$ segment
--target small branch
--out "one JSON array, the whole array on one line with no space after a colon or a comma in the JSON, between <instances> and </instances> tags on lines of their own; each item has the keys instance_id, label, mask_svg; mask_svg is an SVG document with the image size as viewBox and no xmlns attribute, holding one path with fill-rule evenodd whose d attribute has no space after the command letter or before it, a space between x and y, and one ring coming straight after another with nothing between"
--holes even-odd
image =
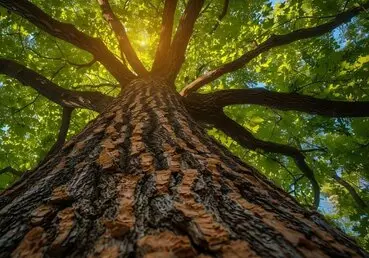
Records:
<instances>
[{"instance_id":1,"label":"small branch","mask_svg":"<svg viewBox=\"0 0 369 258\"><path fill-rule=\"evenodd\" d=\"M90 88L94 88L98 89L104 87L108 87L114 89L119 89L120 87L120 85L119 84L109 83L101 83L99 84L81 84L74 86L73 85L73 89L89 87Z\"/></svg>"},{"instance_id":2,"label":"small branch","mask_svg":"<svg viewBox=\"0 0 369 258\"><path fill-rule=\"evenodd\" d=\"M26 86L30 86L40 94L52 101L64 107L77 108L85 108L93 110L97 112L102 112L104 109L114 98L110 97L99 92L85 91L74 91L62 88L45 77L30 69L14 61L0 58L0 74L4 74L16 79Z\"/></svg>"},{"instance_id":3,"label":"small branch","mask_svg":"<svg viewBox=\"0 0 369 258\"><path fill-rule=\"evenodd\" d=\"M33 100L21 108L17 110L13 113L13 115L20 112L25 109L31 105L32 105L36 102L40 95L39 93Z\"/></svg>"},{"instance_id":4,"label":"small branch","mask_svg":"<svg viewBox=\"0 0 369 258\"><path fill-rule=\"evenodd\" d=\"M63 58L56 58L56 60L58 59L63 61L69 65L77 67L77 69L86 68L88 68L95 64L97 61L95 57L93 57L91 61L86 63L82 64L75 63L71 61L70 62L68 58L64 53L64 52L56 40L55 39L55 44L57 47L62 57ZM35 53L40 56L41 55L34 50L35 49L30 48L29 49ZM44 56L43 58L45 58Z\"/></svg>"},{"instance_id":5,"label":"small branch","mask_svg":"<svg viewBox=\"0 0 369 258\"><path fill-rule=\"evenodd\" d=\"M352 186L347 182L336 174L335 173L332 177L335 181L346 189L350 194L359 208L362 209L368 209L369 207L362 199L356 191L353 186Z\"/></svg>"},{"instance_id":6,"label":"small branch","mask_svg":"<svg viewBox=\"0 0 369 258\"><path fill-rule=\"evenodd\" d=\"M286 93L274 92L263 89L235 89L231 90L222 90L207 94L193 93L186 98L193 98L197 100L197 102L204 102L211 103L212 107L222 108L229 105L246 104L254 104L268 107L280 110L289 111L297 111L331 117L365 117L369 116L369 101L360 101L358 102L342 101L321 99L295 93Z\"/></svg>"},{"instance_id":7,"label":"small branch","mask_svg":"<svg viewBox=\"0 0 369 258\"><path fill-rule=\"evenodd\" d=\"M84 64L79 64L72 62L67 59L64 60L70 65L77 67L77 69L86 68L90 67L94 64L96 63L96 59L94 57L91 61Z\"/></svg>"},{"instance_id":8,"label":"small branch","mask_svg":"<svg viewBox=\"0 0 369 258\"><path fill-rule=\"evenodd\" d=\"M317 151L320 152L325 152L326 154L327 150L328 149L321 147L316 147L318 148L304 149L300 151L303 153L313 152Z\"/></svg>"},{"instance_id":9,"label":"small branch","mask_svg":"<svg viewBox=\"0 0 369 258\"><path fill-rule=\"evenodd\" d=\"M250 132L240 125L234 121L223 114L223 115L218 117L214 124L216 128L220 129L226 134L238 142L244 147L254 150L260 150L273 153L277 153L288 156L294 159L296 165L310 181L313 189L314 195L314 206L316 209L319 205L320 197L320 188L318 183L312 170L308 165L305 160L304 155L297 149L291 146L284 145L260 140L254 137Z\"/></svg>"},{"instance_id":10,"label":"small branch","mask_svg":"<svg viewBox=\"0 0 369 258\"><path fill-rule=\"evenodd\" d=\"M297 182L304 178L304 175L300 175L299 177L295 178L293 182L291 183L293 184L290 184L289 188L292 188L292 186L295 188L297 183L299 183ZM295 189L292 191L293 192L295 192ZM289 192L290 194L291 192L291 191Z\"/></svg>"},{"instance_id":11,"label":"small branch","mask_svg":"<svg viewBox=\"0 0 369 258\"><path fill-rule=\"evenodd\" d=\"M189 0L185 10L182 16L178 27L172 43L170 49L169 56L170 60L168 60L169 70L169 80L174 81L185 59L185 52L188 45L190 39L193 33L194 25L199 16L200 12L205 0Z\"/></svg>"},{"instance_id":12,"label":"small branch","mask_svg":"<svg viewBox=\"0 0 369 258\"><path fill-rule=\"evenodd\" d=\"M23 172L17 170L9 166L7 167L6 167L2 169L0 169L0 176L1 174L10 173L16 176L21 176Z\"/></svg>"},{"instance_id":13,"label":"small branch","mask_svg":"<svg viewBox=\"0 0 369 258\"><path fill-rule=\"evenodd\" d=\"M331 21L314 27L301 29L282 35L273 35L265 41L252 50L247 52L237 59L204 74L188 85L183 90L183 95L187 95L192 92L197 91L201 87L215 80L223 75L240 69L256 57L265 52L271 49L279 46L286 45L299 40L311 38L320 36L333 30L339 26L350 21L353 18L369 7L369 1L364 4L347 11L338 14Z\"/></svg>"},{"instance_id":14,"label":"small branch","mask_svg":"<svg viewBox=\"0 0 369 258\"><path fill-rule=\"evenodd\" d=\"M10 0L0 0L0 5L4 7L11 12L14 12L23 17L36 26L51 35L70 43L79 48L89 52L123 85L127 84L135 77L124 64L121 63L108 49L100 39L91 37L91 36L85 34L77 29L71 24L65 23L55 20L35 5L26 0L8 1Z\"/></svg>"},{"instance_id":15,"label":"small branch","mask_svg":"<svg viewBox=\"0 0 369 258\"><path fill-rule=\"evenodd\" d=\"M171 43L173 29L174 17L177 4L178 0L166 0L164 6L162 17L162 23L160 37L155 57L152 68L153 72L160 70L163 65L167 60Z\"/></svg>"},{"instance_id":16,"label":"small branch","mask_svg":"<svg viewBox=\"0 0 369 258\"><path fill-rule=\"evenodd\" d=\"M210 32L210 34L212 34L216 31L219 26L221 22L224 18L226 15L228 11L230 0L224 0L223 8L222 11L219 15L217 19L216 24L215 24Z\"/></svg>"},{"instance_id":17,"label":"small branch","mask_svg":"<svg viewBox=\"0 0 369 258\"><path fill-rule=\"evenodd\" d=\"M43 163L50 157L58 152L62 147L65 142L70 124L73 108L65 107L63 109L61 125L59 131L58 136L56 141L49 151L45 156L44 160L41 162Z\"/></svg>"},{"instance_id":18,"label":"small branch","mask_svg":"<svg viewBox=\"0 0 369 258\"><path fill-rule=\"evenodd\" d=\"M148 2L147 0L147 4L155 11L156 15L161 15L159 8L159 7L155 5L149 0Z\"/></svg>"},{"instance_id":19,"label":"small branch","mask_svg":"<svg viewBox=\"0 0 369 258\"><path fill-rule=\"evenodd\" d=\"M270 156L265 153L261 152L256 151L258 152L257 153L265 157L266 158L275 162L281 166L295 181L296 177L295 176L283 162L276 158Z\"/></svg>"},{"instance_id":20,"label":"small branch","mask_svg":"<svg viewBox=\"0 0 369 258\"><path fill-rule=\"evenodd\" d=\"M57 61L61 61L65 63L66 64L77 67L77 69L89 67L93 65L93 64L97 62L98 61L94 58L89 62L82 64L78 64L68 60L68 59L64 54L62 50L56 40L54 41L62 57L51 57L43 55L34 49L26 46L25 49L29 50L40 58Z\"/></svg>"},{"instance_id":21,"label":"small branch","mask_svg":"<svg viewBox=\"0 0 369 258\"><path fill-rule=\"evenodd\" d=\"M135 72L139 75L146 75L148 72L138 57L131 44L128 38L124 25L120 21L113 11L110 5L108 0L98 0L98 2L102 11L103 15L105 19L110 25L118 40L120 48L121 54L123 57L123 53L126 56L127 60L132 67Z\"/></svg>"}]
</instances>

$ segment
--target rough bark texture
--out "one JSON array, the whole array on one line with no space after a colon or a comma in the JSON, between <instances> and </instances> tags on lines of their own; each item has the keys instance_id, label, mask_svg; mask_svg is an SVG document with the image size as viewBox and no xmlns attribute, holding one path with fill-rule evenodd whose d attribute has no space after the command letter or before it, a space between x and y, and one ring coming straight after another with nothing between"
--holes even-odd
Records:
<instances>
[{"instance_id":1,"label":"rough bark texture","mask_svg":"<svg viewBox=\"0 0 369 258\"><path fill-rule=\"evenodd\" d=\"M294 93L287 93L270 91L260 88L256 88L252 89L243 89L221 90L205 94L197 93L193 93L186 97L188 102L194 102L201 105L201 109L208 108L217 111L226 106L242 104L252 104L269 107L275 109L286 111L298 111L330 117L362 117L369 116L369 101L350 101L330 100Z\"/></svg>"},{"instance_id":2,"label":"rough bark texture","mask_svg":"<svg viewBox=\"0 0 369 258\"><path fill-rule=\"evenodd\" d=\"M329 226L319 214L305 210L285 192L275 186L254 169L240 161L213 140L190 118L177 93L162 80L134 80L115 102L82 132L67 143L59 153L35 170L24 175L21 180L0 195L0 257L221 257L369 257L354 242L338 230Z\"/></svg>"}]
</instances>

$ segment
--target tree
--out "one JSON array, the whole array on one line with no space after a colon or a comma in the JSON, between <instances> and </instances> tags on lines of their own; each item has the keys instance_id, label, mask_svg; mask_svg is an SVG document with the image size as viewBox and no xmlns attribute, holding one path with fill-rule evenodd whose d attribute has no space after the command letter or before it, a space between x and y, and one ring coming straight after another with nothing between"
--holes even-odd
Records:
<instances>
[{"instance_id":1,"label":"tree","mask_svg":"<svg viewBox=\"0 0 369 258\"><path fill-rule=\"evenodd\" d=\"M346 175L334 156L322 155L324 166L315 165L318 170L324 169L324 179L318 178L312 160L319 161L319 152L329 152L333 134L327 135L326 129L340 130L367 152L367 129L362 132L369 120L345 120L346 117L369 117L369 104L366 93L368 55L363 55L367 49L368 21L367 16L368 2L357 3L333 1L334 10L326 3L315 6L315 2L287 3L244 2L191 0L185 1L123 1L116 5L105 0L88 3L77 0L62 2L16 0L0 0L3 27L0 72L6 76L2 84L8 121L14 120L13 124L3 126L3 139L16 146L28 141L33 151L29 157L44 157L34 169L29 164L18 167L28 170L23 173L8 164L0 172L21 177L0 194L0 235L1 257L58 256L80 256L210 257L214 256L235 257L341 257L369 257L353 240L327 222L315 209L319 206L321 184L328 180L336 182L336 191L344 189L363 220L368 218L367 193L361 193L368 181L364 166L356 169L357 175ZM262 121L270 119L264 110L252 114L225 109L233 105L254 105L292 112L278 117L291 122L289 126L311 122L327 123L314 132L314 124L307 130L310 140L305 143L296 139L288 144L279 142L286 139L277 136L275 142L267 140L257 131ZM295 191L296 199L306 195L296 194L299 181L306 179L307 202L313 204L312 209L303 208L299 202L255 169L230 153L243 151L240 146L268 157L261 164L268 176L268 161L277 162L292 178L292 186L286 187L282 179L278 183L286 189ZM49 149L34 143L27 127L43 134L42 121L47 118L53 120L58 110L62 115L57 139ZM233 84L262 81L271 82L268 71L274 76L284 76L284 68L289 74L296 65L299 69L288 90L250 87L231 88ZM25 105L21 104L10 113L8 105L14 92L7 87L17 81L25 86L17 85L15 96L29 99L29 87L38 93ZM346 24L354 28L347 29L346 39L354 41L340 52L332 39L337 29ZM16 119L16 115L38 102L42 101L45 110ZM327 87L335 97L350 96L347 100L313 96ZM67 141L68 130L72 135L85 120L90 120L84 129ZM254 120L244 125L236 122L240 114ZM75 110L86 109L99 113L95 119L88 117L89 113ZM351 176L363 185L357 187L344 178ZM308 147L323 138L327 146ZM238 40L232 41L230 27L235 27ZM227 146L222 145L208 135L204 128L214 128L208 132ZM233 139L239 146L230 146L225 135ZM71 127L73 113L77 114L76 125ZM321 84L310 91L306 89L312 84ZM294 136L282 128L281 135ZM49 106L49 102L57 104L62 110ZM143 23L148 28L140 35ZM318 49L323 56L313 56ZM13 129L19 137L11 138ZM156 24L160 13L161 27ZM112 34L106 29L105 23L110 26ZM281 46L292 47L287 52ZM251 63L255 71L248 71ZM127 38L132 32L134 40ZM365 222L361 230L365 235ZM356 164L367 164L362 160ZM151 37L151 41L141 40Z\"/></svg>"}]
</instances>

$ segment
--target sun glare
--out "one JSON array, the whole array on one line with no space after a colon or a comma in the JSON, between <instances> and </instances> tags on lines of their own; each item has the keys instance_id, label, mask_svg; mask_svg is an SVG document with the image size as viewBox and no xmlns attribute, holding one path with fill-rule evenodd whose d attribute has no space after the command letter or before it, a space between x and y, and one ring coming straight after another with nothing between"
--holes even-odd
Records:
<instances>
[{"instance_id":1,"label":"sun glare","mask_svg":"<svg viewBox=\"0 0 369 258\"><path fill-rule=\"evenodd\" d=\"M139 43L141 47L146 47L148 44L148 40L146 39L142 39L144 40L140 40Z\"/></svg>"}]
</instances>

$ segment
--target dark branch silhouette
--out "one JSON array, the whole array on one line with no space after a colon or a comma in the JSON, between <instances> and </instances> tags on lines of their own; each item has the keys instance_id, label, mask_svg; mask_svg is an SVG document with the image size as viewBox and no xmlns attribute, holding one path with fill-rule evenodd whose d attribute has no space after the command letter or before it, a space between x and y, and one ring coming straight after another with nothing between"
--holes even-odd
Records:
<instances>
[{"instance_id":1,"label":"dark branch silhouette","mask_svg":"<svg viewBox=\"0 0 369 258\"><path fill-rule=\"evenodd\" d=\"M369 207L367 203L365 203L356 191L352 185L351 185L339 176L336 174L335 173L332 177L336 182L342 186L347 190L354 200L357 206L361 209L368 209Z\"/></svg>"},{"instance_id":2,"label":"dark branch silhouette","mask_svg":"<svg viewBox=\"0 0 369 258\"><path fill-rule=\"evenodd\" d=\"M305 161L305 157L301 151L294 147L286 145L265 141L258 139L250 132L245 128L224 114L222 108L210 105L209 104L198 99L186 99L185 97L184 102L188 110L195 120L210 124L223 132L244 147L252 150L273 153L278 153L293 158L296 165L303 173L308 178L311 183L314 195L314 205L315 209L318 208L320 200L320 188L313 171Z\"/></svg>"},{"instance_id":3,"label":"dark branch silhouette","mask_svg":"<svg viewBox=\"0 0 369 258\"><path fill-rule=\"evenodd\" d=\"M94 56L94 58L104 65L107 70L123 85L129 82L135 77L124 64L122 64L104 44L101 39L92 37L83 33L77 29L71 24L61 22L54 19L37 7L37 6L26 0L19 0L15 1L9 0L0 0L0 5L4 7L10 11L14 12L23 17L36 26L51 35L70 43L79 48L89 52Z\"/></svg>"},{"instance_id":4,"label":"dark branch silhouette","mask_svg":"<svg viewBox=\"0 0 369 258\"><path fill-rule=\"evenodd\" d=\"M331 117L369 117L369 101L361 101L357 102L321 99L305 95L294 93L283 93L270 91L263 89L233 89L231 90L223 90L214 92L207 94L192 93L186 98L191 98L196 99L197 102L206 103L214 108L222 108L229 105L246 104L252 104L264 106L280 110L289 111L297 111Z\"/></svg>"},{"instance_id":5,"label":"dark branch silhouette","mask_svg":"<svg viewBox=\"0 0 369 258\"><path fill-rule=\"evenodd\" d=\"M84 108L93 110L99 112L103 111L107 104L111 103L113 98L99 92L85 91L74 91L63 88L57 85L45 77L17 62L10 60L0 58L0 74L4 74L16 79L24 85L29 86L36 90L40 94L52 101L64 107L77 108Z\"/></svg>"},{"instance_id":6,"label":"dark branch silhouette","mask_svg":"<svg viewBox=\"0 0 369 258\"><path fill-rule=\"evenodd\" d=\"M76 63L72 61L70 61L66 55L65 55L63 50L60 47L57 41L55 39L54 41L61 55L60 57L52 57L44 55L37 51L31 47L25 46L26 47L24 48L29 50L40 58L51 60L60 61L71 66L73 66L77 68L77 69L88 68L94 65L97 61L95 58L92 58L92 60L86 63ZM18 36L21 37L23 37L19 34ZM64 66L65 65L61 66L64 67Z\"/></svg>"},{"instance_id":7,"label":"dark branch silhouette","mask_svg":"<svg viewBox=\"0 0 369 258\"><path fill-rule=\"evenodd\" d=\"M132 67L135 72L139 75L144 75L148 73L148 72L138 57L131 44L128 38L124 25L120 21L113 11L110 5L108 0L97 0L100 6L103 14L104 19L109 23L116 36L118 40L121 53L123 56L123 53L127 60Z\"/></svg>"},{"instance_id":8,"label":"dark branch silhouette","mask_svg":"<svg viewBox=\"0 0 369 258\"><path fill-rule=\"evenodd\" d=\"M210 32L210 34L212 34L216 31L219 26L221 22L227 14L229 6L230 0L224 0L222 11L217 18L217 20L212 29Z\"/></svg>"},{"instance_id":9,"label":"dark branch silhouette","mask_svg":"<svg viewBox=\"0 0 369 258\"><path fill-rule=\"evenodd\" d=\"M47 159L55 154L61 149L65 142L70 124L72 112L75 109L68 107L64 107L63 110L61 123L59 131L56 142L53 145L45 156L44 160L39 164L44 163Z\"/></svg>"},{"instance_id":10,"label":"dark branch silhouette","mask_svg":"<svg viewBox=\"0 0 369 258\"><path fill-rule=\"evenodd\" d=\"M296 165L304 174L310 181L313 189L314 197L314 206L316 210L319 206L320 198L320 188L318 183L312 170L306 162L305 157L299 150L291 146L270 142L261 140L254 137L252 133L236 122L225 115L218 114L217 119L212 120L214 126L222 131L233 139L237 141L240 145L246 148L253 150L261 150L267 152L273 153L277 153L288 156L294 159Z\"/></svg>"},{"instance_id":11,"label":"dark branch silhouette","mask_svg":"<svg viewBox=\"0 0 369 258\"><path fill-rule=\"evenodd\" d=\"M153 64L152 68L152 72L159 71L168 58L169 50L171 43L173 29L174 17L177 4L178 0L166 0L164 6L162 18L162 23L160 37Z\"/></svg>"},{"instance_id":12,"label":"dark branch silhouette","mask_svg":"<svg viewBox=\"0 0 369 258\"><path fill-rule=\"evenodd\" d=\"M12 167L8 166L9 167L6 167L2 169L0 169L0 176L1 174L10 173L16 176L21 176L22 174L22 172L17 170Z\"/></svg>"},{"instance_id":13,"label":"dark branch silhouette","mask_svg":"<svg viewBox=\"0 0 369 258\"><path fill-rule=\"evenodd\" d=\"M65 59L65 62L69 64L70 65L77 67L77 69L86 68L90 67L94 64L96 63L96 59L94 57L91 61L83 64L79 64L72 62L67 59Z\"/></svg>"},{"instance_id":14,"label":"dark branch silhouette","mask_svg":"<svg viewBox=\"0 0 369 258\"><path fill-rule=\"evenodd\" d=\"M254 49L247 52L237 59L206 73L198 78L183 89L181 93L183 95L187 95L192 92L196 91L201 87L227 73L235 71L243 67L257 56L273 48L291 43L299 40L311 38L320 36L333 30L339 26L350 21L354 17L369 8L369 2L368 2L360 6L338 14L331 21L314 27L301 29L282 35L273 35Z\"/></svg>"},{"instance_id":15,"label":"dark branch silhouette","mask_svg":"<svg viewBox=\"0 0 369 258\"><path fill-rule=\"evenodd\" d=\"M202 7L204 3L204 0L189 0L185 10L182 16L178 27L174 37L170 48L169 57L170 59L168 64L169 66L169 78L172 82L175 79L185 59L185 53L190 39L193 33L194 25L199 16ZM162 72L167 72L166 70Z\"/></svg>"}]
</instances>

